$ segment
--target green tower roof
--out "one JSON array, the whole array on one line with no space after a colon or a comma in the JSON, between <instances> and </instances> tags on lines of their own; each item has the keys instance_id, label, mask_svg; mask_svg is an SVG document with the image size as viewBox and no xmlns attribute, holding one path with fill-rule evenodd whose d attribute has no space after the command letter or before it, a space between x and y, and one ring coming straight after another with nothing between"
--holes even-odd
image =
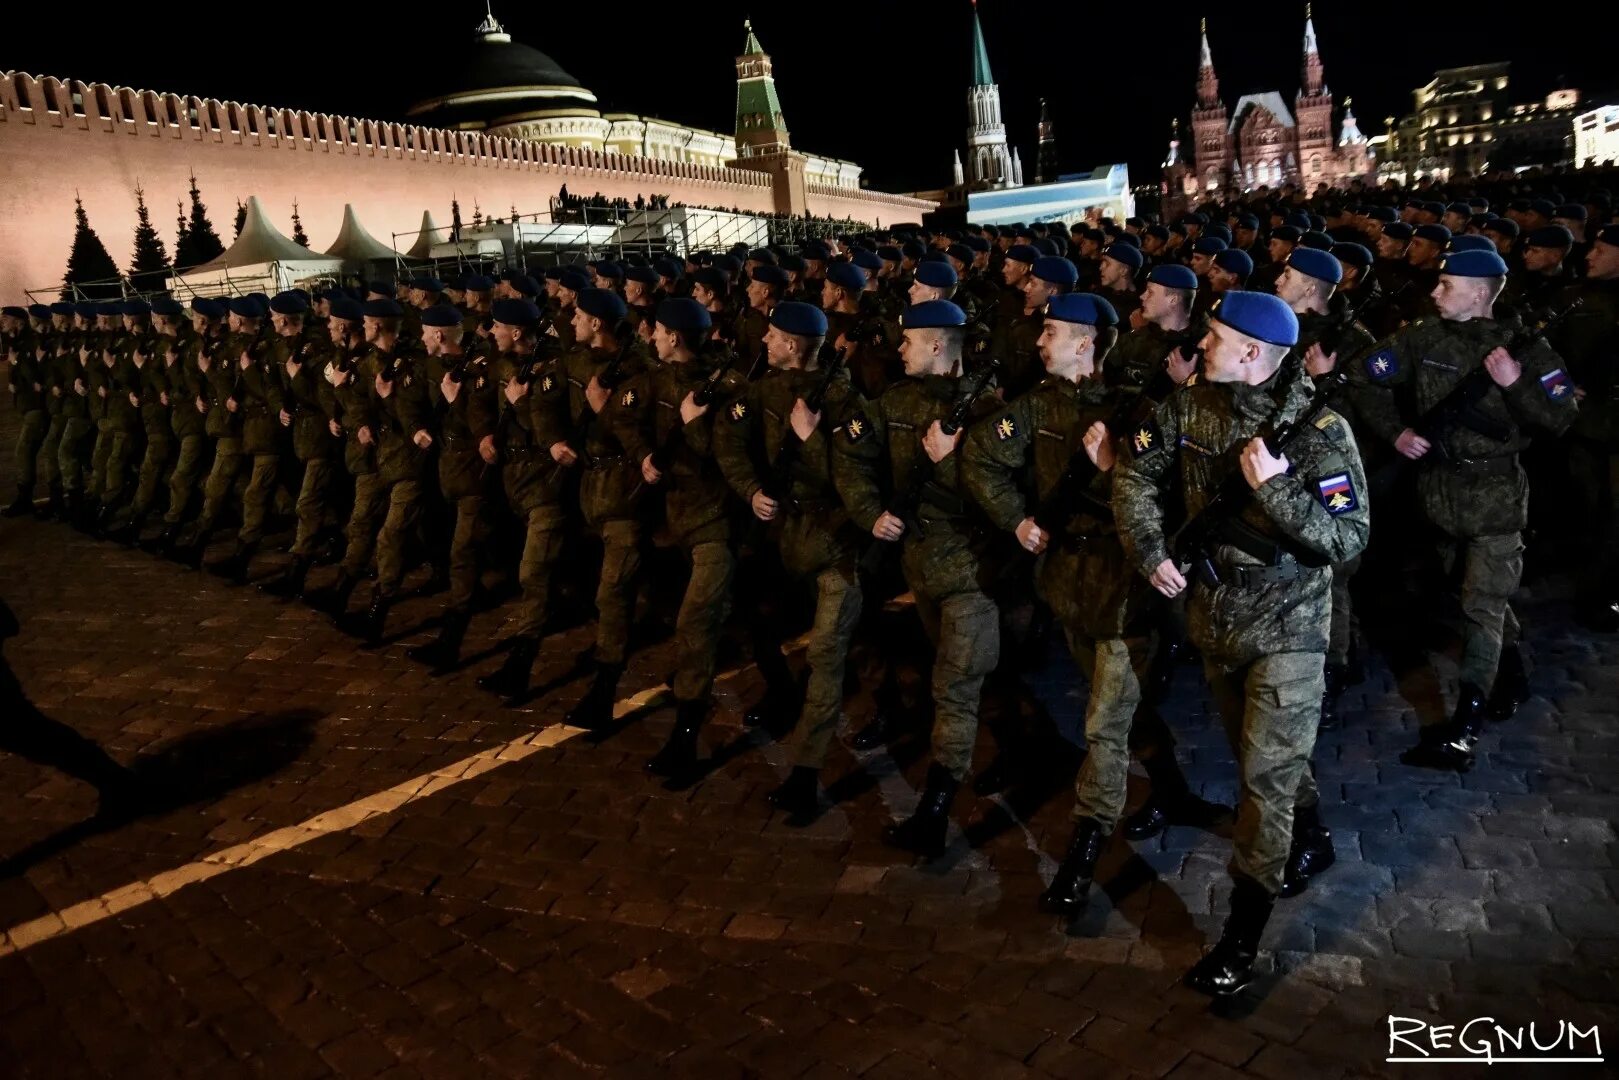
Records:
<instances>
[{"instance_id":1,"label":"green tower roof","mask_svg":"<svg viewBox=\"0 0 1619 1080\"><path fill-rule=\"evenodd\" d=\"M974 40L973 81L974 86L993 85L995 81L992 75L986 46L977 10L976 0L973 4Z\"/></svg>"},{"instance_id":2,"label":"green tower roof","mask_svg":"<svg viewBox=\"0 0 1619 1080\"><path fill-rule=\"evenodd\" d=\"M764 51L753 31L751 25L751 20L745 20L746 39L741 55L761 55Z\"/></svg>"}]
</instances>

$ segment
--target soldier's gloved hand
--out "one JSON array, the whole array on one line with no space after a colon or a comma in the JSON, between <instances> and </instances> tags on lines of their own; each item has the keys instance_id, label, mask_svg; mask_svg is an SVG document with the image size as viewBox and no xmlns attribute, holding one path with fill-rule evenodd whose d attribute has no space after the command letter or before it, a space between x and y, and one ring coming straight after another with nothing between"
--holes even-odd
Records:
<instances>
[{"instance_id":1,"label":"soldier's gloved hand","mask_svg":"<svg viewBox=\"0 0 1619 1080\"><path fill-rule=\"evenodd\" d=\"M689 424L709 412L709 406L705 405L700 406L695 403L695 390L687 394L681 401L679 409L683 424Z\"/></svg>"},{"instance_id":2,"label":"soldier's gloved hand","mask_svg":"<svg viewBox=\"0 0 1619 1080\"><path fill-rule=\"evenodd\" d=\"M881 514L872 527L872 535L881 541L898 541L904 533L906 526L902 520L885 511Z\"/></svg>"},{"instance_id":3,"label":"soldier's gloved hand","mask_svg":"<svg viewBox=\"0 0 1619 1080\"><path fill-rule=\"evenodd\" d=\"M1240 461L1244 476L1250 486L1256 490L1273 477L1285 474L1289 464L1286 457L1272 454L1262 438L1252 438L1243 451Z\"/></svg>"},{"instance_id":4,"label":"soldier's gloved hand","mask_svg":"<svg viewBox=\"0 0 1619 1080\"><path fill-rule=\"evenodd\" d=\"M493 436L489 435L482 438L478 445L478 451L481 458L488 464L493 465L498 461L498 453Z\"/></svg>"},{"instance_id":5,"label":"soldier's gloved hand","mask_svg":"<svg viewBox=\"0 0 1619 1080\"><path fill-rule=\"evenodd\" d=\"M1048 534L1037 525L1032 517L1023 520L1014 530L1021 547L1034 554L1039 554L1045 550L1048 544L1049 538Z\"/></svg>"},{"instance_id":6,"label":"soldier's gloved hand","mask_svg":"<svg viewBox=\"0 0 1619 1080\"><path fill-rule=\"evenodd\" d=\"M1306 352L1304 365L1306 372L1313 377L1321 377L1329 374L1335 369L1337 361L1337 353L1326 354L1319 343L1313 343Z\"/></svg>"},{"instance_id":7,"label":"soldier's gloved hand","mask_svg":"<svg viewBox=\"0 0 1619 1080\"><path fill-rule=\"evenodd\" d=\"M795 402L790 417L790 422L793 430L801 442L807 442L812 436L819 424L821 413L817 412L811 412L803 399L799 398Z\"/></svg>"},{"instance_id":8,"label":"soldier's gloved hand","mask_svg":"<svg viewBox=\"0 0 1619 1080\"><path fill-rule=\"evenodd\" d=\"M1486 356L1484 362L1492 381L1498 386L1504 389L1514 385L1522 375L1522 366L1505 348L1497 347Z\"/></svg>"},{"instance_id":9,"label":"soldier's gloved hand","mask_svg":"<svg viewBox=\"0 0 1619 1080\"><path fill-rule=\"evenodd\" d=\"M935 420L929 428L923 439L923 446L930 459L936 464L951 454L960 442L964 434L964 429L958 429L954 435L946 436L942 431L940 421Z\"/></svg>"},{"instance_id":10,"label":"soldier's gloved hand","mask_svg":"<svg viewBox=\"0 0 1619 1080\"><path fill-rule=\"evenodd\" d=\"M292 418L290 414L284 409L279 412L279 419L283 426L291 426Z\"/></svg>"},{"instance_id":11,"label":"soldier's gloved hand","mask_svg":"<svg viewBox=\"0 0 1619 1080\"><path fill-rule=\"evenodd\" d=\"M649 484L657 484L661 480L662 472L654 465L653 455L649 454L641 462L641 470L644 480Z\"/></svg>"},{"instance_id":12,"label":"soldier's gloved hand","mask_svg":"<svg viewBox=\"0 0 1619 1080\"><path fill-rule=\"evenodd\" d=\"M1149 576L1149 581L1155 589L1168 598L1173 598L1185 589L1187 582L1180 570L1172 560L1166 558Z\"/></svg>"},{"instance_id":13,"label":"soldier's gloved hand","mask_svg":"<svg viewBox=\"0 0 1619 1080\"><path fill-rule=\"evenodd\" d=\"M768 496L762 490L754 493L750 500L752 510L757 518L762 521L770 521L774 519L779 509L777 501Z\"/></svg>"},{"instance_id":14,"label":"soldier's gloved hand","mask_svg":"<svg viewBox=\"0 0 1619 1080\"><path fill-rule=\"evenodd\" d=\"M433 443L433 439L430 433L425 429L419 429L412 437L413 443L419 448L423 450L429 449Z\"/></svg>"},{"instance_id":15,"label":"soldier's gloved hand","mask_svg":"<svg viewBox=\"0 0 1619 1080\"><path fill-rule=\"evenodd\" d=\"M1111 434L1104 421L1098 420L1087 429L1082 438L1082 443L1086 451L1087 455L1100 472L1109 472L1116 464L1116 456Z\"/></svg>"},{"instance_id":16,"label":"soldier's gloved hand","mask_svg":"<svg viewBox=\"0 0 1619 1080\"><path fill-rule=\"evenodd\" d=\"M556 462L564 466L571 466L577 463L578 456L574 449L564 441L560 441L551 445L550 450L551 455Z\"/></svg>"},{"instance_id":17,"label":"soldier's gloved hand","mask_svg":"<svg viewBox=\"0 0 1619 1080\"><path fill-rule=\"evenodd\" d=\"M1417 460L1426 454L1431 448L1429 441L1418 435L1412 429L1406 428L1396 439L1394 443L1396 450L1410 460Z\"/></svg>"},{"instance_id":18,"label":"soldier's gloved hand","mask_svg":"<svg viewBox=\"0 0 1619 1080\"><path fill-rule=\"evenodd\" d=\"M593 375L586 389L587 402L592 411L599 414L605 406L610 397L610 391L600 385Z\"/></svg>"}]
</instances>

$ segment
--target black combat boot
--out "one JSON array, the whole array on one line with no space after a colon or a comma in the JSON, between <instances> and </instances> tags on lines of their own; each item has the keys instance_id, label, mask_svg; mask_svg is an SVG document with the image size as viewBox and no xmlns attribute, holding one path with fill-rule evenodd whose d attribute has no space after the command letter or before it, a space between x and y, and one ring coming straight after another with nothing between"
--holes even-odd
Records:
<instances>
[{"instance_id":1,"label":"black combat boot","mask_svg":"<svg viewBox=\"0 0 1619 1080\"><path fill-rule=\"evenodd\" d=\"M63 519L67 517L67 508L63 489L59 481L49 485L47 505L36 512L36 516L39 520L46 521L56 519Z\"/></svg>"},{"instance_id":2,"label":"black combat boot","mask_svg":"<svg viewBox=\"0 0 1619 1080\"><path fill-rule=\"evenodd\" d=\"M883 842L892 847L910 851L928 858L937 857L945 851L950 809L958 787L956 779L941 765L935 763L929 766L927 783L916 810L911 817L902 822L885 826L882 835Z\"/></svg>"},{"instance_id":3,"label":"black combat boot","mask_svg":"<svg viewBox=\"0 0 1619 1080\"><path fill-rule=\"evenodd\" d=\"M1083 912L1091 885L1096 862L1107 839L1107 833L1099 822L1088 816L1078 820L1066 855L1059 867L1048 889L1041 894L1037 901L1042 911L1074 918Z\"/></svg>"},{"instance_id":4,"label":"black combat boot","mask_svg":"<svg viewBox=\"0 0 1619 1080\"><path fill-rule=\"evenodd\" d=\"M803 705L803 696L796 682L789 681L785 683L768 683L762 695L744 711L743 724L748 727L766 726L775 731L790 728L800 715Z\"/></svg>"},{"instance_id":5,"label":"black combat boot","mask_svg":"<svg viewBox=\"0 0 1619 1080\"><path fill-rule=\"evenodd\" d=\"M13 518L30 514L34 511L33 500L34 485L30 483L18 483L17 495L13 502L0 511L0 517Z\"/></svg>"},{"instance_id":6,"label":"black combat boot","mask_svg":"<svg viewBox=\"0 0 1619 1080\"><path fill-rule=\"evenodd\" d=\"M381 644L387 616L392 603L391 598L383 595L378 591L374 591L361 625L361 636L367 646L375 647Z\"/></svg>"},{"instance_id":7,"label":"black combat boot","mask_svg":"<svg viewBox=\"0 0 1619 1080\"><path fill-rule=\"evenodd\" d=\"M209 564L208 570L233 585L240 586L246 584L249 565L257 545L237 541L233 546L231 552L222 560Z\"/></svg>"},{"instance_id":8,"label":"black combat boot","mask_svg":"<svg viewBox=\"0 0 1619 1080\"><path fill-rule=\"evenodd\" d=\"M168 557L172 555L178 545L183 526L177 523L165 523L161 532L149 542L142 545L143 549L162 557Z\"/></svg>"},{"instance_id":9,"label":"black combat boot","mask_svg":"<svg viewBox=\"0 0 1619 1080\"><path fill-rule=\"evenodd\" d=\"M616 688L625 667L621 664L598 664L591 684L585 694L565 716L565 722L572 726L587 729L603 728L613 720Z\"/></svg>"},{"instance_id":10,"label":"black combat boot","mask_svg":"<svg viewBox=\"0 0 1619 1080\"><path fill-rule=\"evenodd\" d=\"M88 534L93 533L95 522L101 510L101 504L99 498L94 498L80 493L72 520L73 527L79 531Z\"/></svg>"},{"instance_id":11,"label":"black combat boot","mask_svg":"<svg viewBox=\"0 0 1619 1080\"><path fill-rule=\"evenodd\" d=\"M1161 750L1141 761L1151 783L1149 798L1140 809L1126 818L1123 824L1124 835L1131 841L1143 841L1159 834L1172 824L1200 824L1199 816L1192 812L1194 802L1186 780L1171 750Z\"/></svg>"},{"instance_id":12,"label":"black combat boot","mask_svg":"<svg viewBox=\"0 0 1619 1080\"><path fill-rule=\"evenodd\" d=\"M450 573L448 563L444 561L434 560L430 567L431 571L429 579L419 588L418 595L423 597L442 594L450 589Z\"/></svg>"},{"instance_id":13,"label":"black combat boot","mask_svg":"<svg viewBox=\"0 0 1619 1080\"><path fill-rule=\"evenodd\" d=\"M1501 722L1511 719L1519 707L1529 699L1529 689L1527 675L1519 646L1513 644L1504 646L1499 662L1496 677L1486 704L1486 715L1490 721Z\"/></svg>"},{"instance_id":14,"label":"black combat boot","mask_svg":"<svg viewBox=\"0 0 1619 1080\"><path fill-rule=\"evenodd\" d=\"M91 534L100 537L107 536L110 531L112 523L116 515L116 509L113 504L104 502L100 506L96 514L91 530Z\"/></svg>"},{"instance_id":15,"label":"black combat boot","mask_svg":"<svg viewBox=\"0 0 1619 1080\"><path fill-rule=\"evenodd\" d=\"M454 668L459 661L460 649L469 621L468 613L453 609L445 612L442 617L438 636L431 642L407 649L407 657L430 667L434 675L442 675Z\"/></svg>"},{"instance_id":16,"label":"black combat boot","mask_svg":"<svg viewBox=\"0 0 1619 1080\"><path fill-rule=\"evenodd\" d=\"M1311 879L1333 865L1336 858L1330 831L1321 822L1317 805L1304 808L1295 808L1291 847L1280 893L1282 898L1291 898L1307 890Z\"/></svg>"},{"instance_id":17,"label":"black combat boot","mask_svg":"<svg viewBox=\"0 0 1619 1080\"><path fill-rule=\"evenodd\" d=\"M786 780L767 794L767 801L787 815L787 824L795 826L805 825L813 821L819 809L818 775L819 771L815 766L795 765Z\"/></svg>"},{"instance_id":18,"label":"black combat boot","mask_svg":"<svg viewBox=\"0 0 1619 1080\"><path fill-rule=\"evenodd\" d=\"M1447 722L1428 726L1422 730L1418 744L1400 755L1402 763L1412 766L1465 773L1473 766L1476 741L1484 728L1485 698L1479 687L1463 683L1460 688L1460 694L1453 717Z\"/></svg>"},{"instance_id":19,"label":"black combat boot","mask_svg":"<svg viewBox=\"0 0 1619 1080\"><path fill-rule=\"evenodd\" d=\"M144 527L148 514L144 511L132 515L125 523L108 533L108 539L127 547L135 546Z\"/></svg>"},{"instance_id":20,"label":"black combat boot","mask_svg":"<svg viewBox=\"0 0 1619 1080\"><path fill-rule=\"evenodd\" d=\"M534 637L525 636L515 639L502 666L493 673L481 677L476 681L481 689L508 698L517 698L527 691L533 663L537 656L539 648L539 640Z\"/></svg>"},{"instance_id":21,"label":"black combat boot","mask_svg":"<svg viewBox=\"0 0 1619 1080\"><path fill-rule=\"evenodd\" d=\"M309 599L311 606L334 619L340 621L346 612L350 598L358 582L357 578L345 572L341 572L332 585L311 595Z\"/></svg>"},{"instance_id":22,"label":"black combat boot","mask_svg":"<svg viewBox=\"0 0 1619 1080\"><path fill-rule=\"evenodd\" d=\"M709 712L709 701L677 701L675 724L663 748L645 764L645 770L650 774L678 780L689 777L696 771L698 733Z\"/></svg>"},{"instance_id":23,"label":"black combat boot","mask_svg":"<svg viewBox=\"0 0 1619 1080\"><path fill-rule=\"evenodd\" d=\"M1329 663L1324 666L1324 688L1319 726L1321 730L1333 730L1341 724L1340 700L1348 684L1348 677L1345 665Z\"/></svg>"},{"instance_id":24,"label":"black combat boot","mask_svg":"<svg viewBox=\"0 0 1619 1080\"><path fill-rule=\"evenodd\" d=\"M1276 899L1255 881L1238 876L1231 895L1231 909L1221 937L1211 950L1189 971L1183 980L1188 987L1211 996L1224 997L1237 993L1251 982L1260 941Z\"/></svg>"},{"instance_id":25,"label":"black combat boot","mask_svg":"<svg viewBox=\"0 0 1619 1080\"><path fill-rule=\"evenodd\" d=\"M196 533L183 542L177 542L171 550L170 555L176 562L193 570L201 568L210 537L210 529L199 528Z\"/></svg>"},{"instance_id":26,"label":"black combat boot","mask_svg":"<svg viewBox=\"0 0 1619 1080\"><path fill-rule=\"evenodd\" d=\"M294 556L282 573L260 585L260 590L267 594L290 600L302 595L311 560L307 555Z\"/></svg>"}]
</instances>

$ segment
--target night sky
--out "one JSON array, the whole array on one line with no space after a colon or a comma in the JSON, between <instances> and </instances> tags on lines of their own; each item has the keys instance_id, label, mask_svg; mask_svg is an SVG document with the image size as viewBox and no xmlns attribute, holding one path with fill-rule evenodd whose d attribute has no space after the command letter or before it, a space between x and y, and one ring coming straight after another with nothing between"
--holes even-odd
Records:
<instances>
[{"instance_id":1,"label":"night sky","mask_svg":"<svg viewBox=\"0 0 1619 1080\"><path fill-rule=\"evenodd\" d=\"M626 2L599 5L523 4L497 0L494 11L514 38L547 52L599 97L604 111L630 111L727 133L734 129L734 60L748 15L774 64L778 90L795 148L857 161L871 186L900 192L948 184L952 149L963 144L971 60L971 9L968 0L865 0L856 3ZM217 48L198 47L195 16L133 15L127 4L74 4L72 33L12 36L0 65L46 75L382 119L399 119L420 94L414 78L470 34L483 16L482 0L451 0L427 11L366 5L294 5L265 16L258 41L233 28L235 9L217 23ZM1171 117L1187 118L1195 90L1199 7L1175 4L1039 4L981 0L981 17L1010 135L1033 182L1038 99L1048 98L1065 173L1125 159L1135 184L1151 179L1162 159ZM1536 100L1560 84L1579 88L1594 100L1615 98L1610 39L1596 27L1535 32L1526 20L1503 25L1489 7L1438 9L1372 0L1316 4L1315 25L1326 74L1340 113L1347 95L1367 136L1383 131L1382 117L1409 111L1412 91L1441 67L1510 59L1513 102ZM1276 89L1290 102L1299 85L1304 4L1251 0L1240 7L1209 5L1211 46L1227 105L1244 92Z\"/></svg>"}]
</instances>

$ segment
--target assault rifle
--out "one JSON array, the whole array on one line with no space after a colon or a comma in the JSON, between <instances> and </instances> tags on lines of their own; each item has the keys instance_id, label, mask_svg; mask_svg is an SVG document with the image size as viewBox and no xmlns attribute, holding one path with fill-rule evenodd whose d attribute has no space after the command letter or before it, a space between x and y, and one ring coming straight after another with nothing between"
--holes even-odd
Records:
<instances>
[{"instance_id":1,"label":"assault rifle","mask_svg":"<svg viewBox=\"0 0 1619 1080\"><path fill-rule=\"evenodd\" d=\"M923 535L919 514L922 503L928 501L944 506L958 505L961 501L955 493L947 491L932 478L933 464L924 447L918 445L906 485L896 492L887 510L890 515L899 519L918 536ZM939 421L941 432L951 437L966 424L976 401L986 390L991 379L999 368L1000 362L992 357L978 371L962 379L962 386L948 415ZM878 541L868 547L861 561L861 569L875 573L893 544L887 541Z\"/></svg>"},{"instance_id":2,"label":"assault rifle","mask_svg":"<svg viewBox=\"0 0 1619 1080\"><path fill-rule=\"evenodd\" d=\"M731 369L734 355L728 353L724 361L717 364L699 387L692 392L694 404L700 407L710 406L718 395L720 385ZM654 467L661 472L666 471L676 446L683 438L684 424L677 422L653 450L651 456Z\"/></svg>"},{"instance_id":3,"label":"assault rifle","mask_svg":"<svg viewBox=\"0 0 1619 1080\"><path fill-rule=\"evenodd\" d=\"M792 427L790 416L783 418L784 430L782 442L774 459L770 464L759 491L779 504L788 500L804 444ZM823 347L819 377L803 400L808 412L820 413L832 386L846 362L848 349L834 349L829 345ZM768 524L754 516L747 545L756 548Z\"/></svg>"},{"instance_id":4,"label":"assault rifle","mask_svg":"<svg viewBox=\"0 0 1619 1080\"><path fill-rule=\"evenodd\" d=\"M593 377L601 389L612 392L624 378L624 368L630 353L637 340L633 327L626 322L616 327L616 336L623 342L617 354ZM575 453L581 463L588 460L586 448L589 433L597 414L591 408L587 399L571 433L563 440ZM563 470L555 469L552 476L560 476Z\"/></svg>"},{"instance_id":5,"label":"assault rifle","mask_svg":"<svg viewBox=\"0 0 1619 1080\"><path fill-rule=\"evenodd\" d=\"M1111 509L1087 494L1089 487L1100 470L1082 444L1072 454L1064 472L1052 492L1030 515L1042 531L1054 535L1061 530L1082 505L1099 516L1111 517ZM1137 425L1153 409L1154 401L1143 394L1126 397L1104 422L1108 438L1113 439Z\"/></svg>"}]
</instances>

